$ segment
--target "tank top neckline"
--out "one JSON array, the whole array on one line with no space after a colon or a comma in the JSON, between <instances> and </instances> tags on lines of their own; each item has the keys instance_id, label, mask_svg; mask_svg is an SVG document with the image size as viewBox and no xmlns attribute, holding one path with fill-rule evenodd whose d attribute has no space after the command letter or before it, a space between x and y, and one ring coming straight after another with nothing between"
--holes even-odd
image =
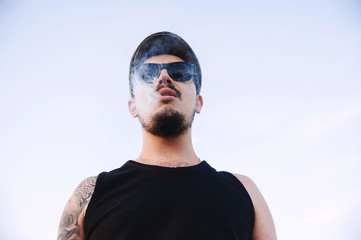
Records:
<instances>
[{"instance_id":1,"label":"tank top neckline","mask_svg":"<svg viewBox=\"0 0 361 240\"><path fill-rule=\"evenodd\" d=\"M181 171L181 172L186 171L193 171L205 168L205 167L209 166L208 163L204 160L203 160L199 163L195 165L190 166L178 167L168 167L155 165L151 165L137 162L133 160L129 160L124 164L130 166L137 168L145 169L149 170L166 171L170 171L174 172Z\"/></svg>"}]
</instances>

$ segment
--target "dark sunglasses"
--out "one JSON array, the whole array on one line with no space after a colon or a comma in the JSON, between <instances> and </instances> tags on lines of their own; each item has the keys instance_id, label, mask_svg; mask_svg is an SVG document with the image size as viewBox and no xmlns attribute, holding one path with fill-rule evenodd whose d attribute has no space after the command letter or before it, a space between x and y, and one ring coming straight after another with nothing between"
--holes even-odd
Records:
<instances>
[{"instance_id":1,"label":"dark sunglasses","mask_svg":"<svg viewBox=\"0 0 361 240\"><path fill-rule=\"evenodd\" d=\"M182 82L190 80L193 76L194 70L194 65L186 62L174 62L172 63L164 64L148 63L142 64L135 67L134 72L144 81L148 83L153 82L154 78L158 79L162 70L162 69L166 69L168 73L168 74L173 80L177 81Z\"/></svg>"}]
</instances>

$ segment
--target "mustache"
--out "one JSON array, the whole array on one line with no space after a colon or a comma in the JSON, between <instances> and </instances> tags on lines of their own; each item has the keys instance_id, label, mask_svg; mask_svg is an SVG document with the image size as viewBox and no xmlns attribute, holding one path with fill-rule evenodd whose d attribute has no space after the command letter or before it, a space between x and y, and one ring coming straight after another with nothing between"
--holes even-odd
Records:
<instances>
[{"instance_id":1,"label":"mustache","mask_svg":"<svg viewBox=\"0 0 361 240\"><path fill-rule=\"evenodd\" d=\"M166 87L171 89L176 92L177 97L181 99L182 95L182 93L175 87L172 85L168 84L166 85L162 85L158 86L156 90L157 92L161 89Z\"/></svg>"}]
</instances>

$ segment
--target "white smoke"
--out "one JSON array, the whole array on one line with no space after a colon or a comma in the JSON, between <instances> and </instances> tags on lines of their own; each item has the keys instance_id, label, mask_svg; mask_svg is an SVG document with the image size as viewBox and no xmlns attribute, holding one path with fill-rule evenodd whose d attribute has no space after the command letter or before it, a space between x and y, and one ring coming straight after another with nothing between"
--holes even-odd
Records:
<instances>
[{"instance_id":1,"label":"white smoke","mask_svg":"<svg viewBox=\"0 0 361 240\"><path fill-rule=\"evenodd\" d=\"M157 98L161 96L159 92L156 91L156 87L158 78L154 77L151 82L146 82L141 78L141 74L139 72L135 73L134 73L132 78L132 82L131 82L134 95L135 96L140 97L145 99L147 104L154 102ZM141 105L143 101L137 101L137 98L135 102L137 108L140 108L145 109L145 106L140 106L140 103Z\"/></svg>"}]
</instances>

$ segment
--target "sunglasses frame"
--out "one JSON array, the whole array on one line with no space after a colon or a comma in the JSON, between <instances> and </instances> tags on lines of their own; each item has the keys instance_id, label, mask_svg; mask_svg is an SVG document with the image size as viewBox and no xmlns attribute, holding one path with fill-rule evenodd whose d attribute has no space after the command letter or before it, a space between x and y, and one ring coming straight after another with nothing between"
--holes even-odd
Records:
<instances>
[{"instance_id":1,"label":"sunglasses frame","mask_svg":"<svg viewBox=\"0 0 361 240\"><path fill-rule=\"evenodd\" d=\"M166 69L169 76L174 80L180 82L185 82L191 80L194 76L195 70L194 64L193 64L186 62L173 62L171 63L164 63L160 64L156 63L144 63L139 65L134 68L134 73L136 73L141 67L146 65L151 66L157 66L157 71L153 71L157 73L153 75L155 76L148 76L152 78L154 78L152 77L159 78L160 75L162 70L165 69ZM170 72L169 69L173 65L178 64L186 65L188 66L190 71L190 75L191 75L189 79L185 80L180 79L174 76L174 72L173 74L171 70ZM144 77L142 77L142 81L143 80L146 82L151 82L144 79Z\"/></svg>"}]
</instances>

